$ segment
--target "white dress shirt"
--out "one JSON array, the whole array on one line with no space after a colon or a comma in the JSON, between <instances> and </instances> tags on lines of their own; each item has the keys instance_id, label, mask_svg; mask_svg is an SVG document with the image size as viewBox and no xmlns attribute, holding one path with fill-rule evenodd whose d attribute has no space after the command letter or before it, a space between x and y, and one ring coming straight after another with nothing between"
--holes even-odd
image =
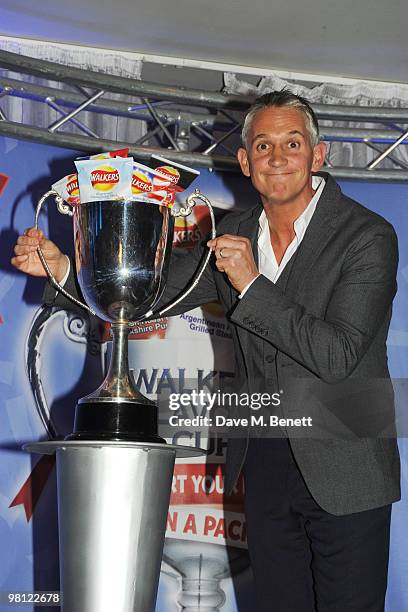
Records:
<instances>
[{"instance_id":1,"label":"white dress shirt","mask_svg":"<svg viewBox=\"0 0 408 612\"><path fill-rule=\"evenodd\" d=\"M312 187L315 192L309 204L299 217L294 221L294 228L295 236L287 248L279 265L278 263L271 242L268 220L265 211L262 211L259 220L258 240L257 244L258 248L258 265L259 275L251 281L244 289L238 297L241 299L258 276L262 274L274 283L278 280L288 262L299 246L302 241L308 226L314 213L318 202L325 185L325 180L319 176L312 176Z\"/></svg>"}]
</instances>

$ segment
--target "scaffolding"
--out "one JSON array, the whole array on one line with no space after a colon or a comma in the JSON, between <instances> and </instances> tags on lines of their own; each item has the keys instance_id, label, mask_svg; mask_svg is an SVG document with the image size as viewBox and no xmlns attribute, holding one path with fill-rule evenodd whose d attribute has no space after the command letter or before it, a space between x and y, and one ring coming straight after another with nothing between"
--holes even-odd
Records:
<instances>
[{"instance_id":1,"label":"scaffolding","mask_svg":"<svg viewBox=\"0 0 408 612\"><path fill-rule=\"evenodd\" d=\"M66 66L0 50L0 135L92 153L128 147L132 156L147 163L152 153L163 155L180 163L216 170L238 172L239 168L235 155L244 113L253 101L252 97L226 94L221 91L211 91L166 85ZM375 153L372 160L362 167L336 165L327 160L326 165L331 174L337 178L388 181L404 181L408 179L408 165L398 152L408 144L408 109L369 107L321 104L313 104L320 126L322 140L329 144L336 142L346 143L350 146L363 145ZM84 111L140 122L140 137L132 142L108 140L89 127L83 117ZM23 121L11 121L2 107L2 100L8 97L16 97L46 106L56 112L60 118L47 125L33 125ZM41 84L44 79L52 86ZM361 128L362 123L371 126Z\"/></svg>"}]
</instances>

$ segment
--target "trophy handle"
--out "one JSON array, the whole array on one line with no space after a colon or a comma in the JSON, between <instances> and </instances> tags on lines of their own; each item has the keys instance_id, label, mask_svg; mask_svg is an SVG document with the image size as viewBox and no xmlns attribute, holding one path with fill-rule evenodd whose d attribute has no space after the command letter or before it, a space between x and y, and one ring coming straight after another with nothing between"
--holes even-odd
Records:
<instances>
[{"instance_id":1,"label":"trophy handle","mask_svg":"<svg viewBox=\"0 0 408 612\"><path fill-rule=\"evenodd\" d=\"M47 274L50 284L58 291L70 300L79 306L85 309L91 314L95 316L96 314L91 308L68 293L58 282L52 273L47 263L41 248L39 245L37 251L40 260ZM47 198L51 196L54 196L58 211L62 214L68 215L72 217L74 213L69 205L65 204L63 199L55 190L48 190L40 199L37 205L35 215L35 229L38 229L39 214L40 214L42 207Z\"/></svg>"},{"instance_id":2,"label":"trophy handle","mask_svg":"<svg viewBox=\"0 0 408 612\"><path fill-rule=\"evenodd\" d=\"M200 200L206 205L209 210L211 221L211 239L215 239L216 235L215 220L213 209L211 204L207 197L202 194L199 189L197 189L186 199L186 207L180 207L177 211L172 207L171 212L172 216L177 217L185 217L189 215L197 202L195 200ZM169 310L179 303L193 291L199 282L211 257L212 252L209 248L207 254L202 263L199 269L193 278L191 286L180 296L169 304L159 312L155 313L151 310L145 314L144 318L149 318L153 315L160 317Z\"/></svg>"}]
</instances>

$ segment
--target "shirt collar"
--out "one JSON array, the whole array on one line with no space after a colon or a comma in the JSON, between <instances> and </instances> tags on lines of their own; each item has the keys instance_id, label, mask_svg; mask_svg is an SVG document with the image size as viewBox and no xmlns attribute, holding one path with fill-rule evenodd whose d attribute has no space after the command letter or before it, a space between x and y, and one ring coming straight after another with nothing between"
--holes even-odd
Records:
<instances>
[{"instance_id":1,"label":"shirt collar","mask_svg":"<svg viewBox=\"0 0 408 612\"><path fill-rule=\"evenodd\" d=\"M311 200L308 205L299 217L294 221L294 230L297 238L300 240L305 232L311 220L323 190L326 183L325 179L322 176L314 175L312 177L312 188L315 192ZM260 230L259 237L259 245L262 249L265 240L270 241L268 220L264 209L262 212L259 218L259 226Z\"/></svg>"}]
</instances>

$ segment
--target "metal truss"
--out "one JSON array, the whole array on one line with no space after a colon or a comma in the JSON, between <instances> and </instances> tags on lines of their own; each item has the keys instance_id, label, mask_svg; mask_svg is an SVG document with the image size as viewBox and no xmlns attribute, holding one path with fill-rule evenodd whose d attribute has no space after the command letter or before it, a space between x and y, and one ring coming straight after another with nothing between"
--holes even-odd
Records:
<instances>
[{"instance_id":1,"label":"metal truss","mask_svg":"<svg viewBox=\"0 0 408 612\"><path fill-rule=\"evenodd\" d=\"M142 161L148 161L152 153L160 154L184 164L219 170L239 171L234 152L237 148L243 115L254 98L188 88L170 86L69 67L0 50L0 134L7 136L91 153L129 146L131 155ZM339 178L387 181L408 181L408 165L403 156L398 156L399 148L408 144L408 109L402 109L316 104L314 109L320 121L322 139L327 143L346 142L349 146L362 145L376 152L374 158L363 167L345 167L326 162L331 174ZM131 119L143 125L142 136L133 142L121 142L105 139L87 124L83 112ZM41 126L9 121L1 103L7 96L20 98L44 105L54 110L61 117L51 124ZM42 79L52 82L52 86L40 85ZM10 72L18 74L18 79L9 77ZM374 127L360 128L362 122ZM37 77L37 83L31 83L33 77ZM119 99L111 94L122 94Z\"/></svg>"}]
</instances>

